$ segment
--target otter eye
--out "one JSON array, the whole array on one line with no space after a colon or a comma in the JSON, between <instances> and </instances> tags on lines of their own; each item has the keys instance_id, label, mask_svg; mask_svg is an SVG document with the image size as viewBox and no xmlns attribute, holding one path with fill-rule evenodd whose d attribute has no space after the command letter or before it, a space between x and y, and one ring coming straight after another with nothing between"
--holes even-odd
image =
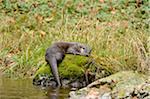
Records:
<instances>
[{"instance_id":1,"label":"otter eye","mask_svg":"<svg viewBox=\"0 0 150 99\"><path fill-rule=\"evenodd\" d=\"M86 49L84 47L81 49Z\"/></svg>"}]
</instances>

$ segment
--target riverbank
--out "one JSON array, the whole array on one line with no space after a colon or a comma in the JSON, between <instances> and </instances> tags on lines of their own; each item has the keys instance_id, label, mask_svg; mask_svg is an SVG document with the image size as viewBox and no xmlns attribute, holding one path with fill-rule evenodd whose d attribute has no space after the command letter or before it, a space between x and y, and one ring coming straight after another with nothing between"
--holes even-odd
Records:
<instances>
[{"instance_id":1,"label":"riverbank","mask_svg":"<svg viewBox=\"0 0 150 99\"><path fill-rule=\"evenodd\" d=\"M86 87L79 90L70 92L70 99L149 99L150 97L150 79L149 75L145 75L132 71L122 71L107 77L97 80L90 84Z\"/></svg>"}]
</instances>

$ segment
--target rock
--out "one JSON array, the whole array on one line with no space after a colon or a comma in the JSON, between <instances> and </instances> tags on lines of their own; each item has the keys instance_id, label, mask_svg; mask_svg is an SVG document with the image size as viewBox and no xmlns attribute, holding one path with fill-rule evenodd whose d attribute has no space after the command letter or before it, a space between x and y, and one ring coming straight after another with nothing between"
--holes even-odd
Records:
<instances>
[{"instance_id":1,"label":"rock","mask_svg":"<svg viewBox=\"0 0 150 99\"><path fill-rule=\"evenodd\" d=\"M59 69L59 73L60 79L62 83L62 87L66 87L77 88L85 87L86 85L84 77L85 68L84 65L86 65L88 60L88 58L83 56L71 55L66 55L65 59L63 61L59 66L58 69ZM40 85L46 87L46 86L50 86L55 87L56 85L56 83L53 77L52 76L51 69L50 71L50 66L45 63L44 65L39 68L34 76L33 83L35 85Z\"/></svg>"},{"instance_id":2,"label":"rock","mask_svg":"<svg viewBox=\"0 0 150 99\"><path fill-rule=\"evenodd\" d=\"M39 77L38 78L34 78L33 80L33 84L38 86L47 87L51 87L56 88L57 86L55 85L57 85L54 79L54 77L50 77L47 75L39 75ZM72 88L72 90L76 90L76 89L85 87L86 85L85 81L82 80L84 79L71 80L73 79L61 79L63 89L64 88Z\"/></svg>"},{"instance_id":3,"label":"rock","mask_svg":"<svg viewBox=\"0 0 150 99\"><path fill-rule=\"evenodd\" d=\"M52 87L56 87L56 82L55 82L53 77L49 77L46 75L38 75L41 77L37 78L34 78L33 80L33 84L39 86L46 87L51 86Z\"/></svg>"},{"instance_id":4,"label":"rock","mask_svg":"<svg viewBox=\"0 0 150 99\"><path fill-rule=\"evenodd\" d=\"M63 61L59 66L58 69L59 69L59 73L60 79L62 83L62 87L67 88L65 87L70 87L75 89L76 87L76 89L85 87L87 84L87 80L88 78L89 79L88 82L90 83L95 80L95 77L92 77L94 76L89 74L87 79L85 77L85 75L87 68L89 64L88 58L83 56L70 55L66 55L65 59ZM44 87L48 86L55 87L56 85L56 83L53 77L52 76L51 69L50 71L50 66L45 63L44 65L39 68L34 76L33 83L35 85L40 85ZM91 63L90 66L92 66Z\"/></svg>"},{"instance_id":5,"label":"rock","mask_svg":"<svg viewBox=\"0 0 150 99\"><path fill-rule=\"evenodd\" d=\"M149 99L150 95L150 77L146 75L141 74L133 71L123 71L98 80L90 84L86 87L82 89L73 92L69 92L74 94L70 94L70 99Z\"/></svg>"},{"instance_id":6,"label":"rock","mask_svg":"<svg viewBox=\"0 0 150 99\"><path fill-rule=\"evenodd\" d=\"M104 94L99 96L99 99L113 99L111 97L111 93L104 93Z\"/></svg>"},{"instance_id":7,"label":"rock","mask_svg":"<svg viewBox=\"0 0 150 99\"><path fill-rule=\"evenodd\" d=\"M63 60L61 64L59 64L58 68L60 77L63 78L71 78L69 79L74 78L72 79L78 78L84 75L84 69L85 69L84 65L87 63L88 59L87 57L74 55L66 55L65 59ZM42 64L44 65L39 68L34 76L34 77L38 77L40 75L47 75L52 76L51 70L49 65L47 64Z\"/></svg>"},{"instance_id":8,"label":"rock","mask_svg":"<svg viewBox=\"0 0 150 99\"><path fill-rule=\"evenodd\" d=\"M68 88L69 86L70 80L64 79L62 81L62 85L64 88Z\"/></svg>"},{"instance_id":9,"label":"rock","mask_svg":"<svg viewBox=\"0 0 150 99\"><path fill-rule=\"evenodd\" d=\"M100 91L96 88L92 88L93 89L89 90L88 94L84 97L87 99L97 99L99 97Z\"/></svg>"},{"instance_id":10,"label":"rock","mask_svg":"<svg viewBox=\"0 0 150 99\"><path fill-rule=\"evenodd\" d=\"M69 85L74 88L78 88L82 87L82 84L78 81L74 81L76 82L73 82Z\"/></svg>"},{"instance_id":11,"label":"rock","mask_svg":"<svg viewBox=\"0 0 150 99\"><path fill-rule=\"evenodd\" d=\"M73 88L82 88L86 86L86 81L84 81L79 79L75 81L70 83L70 87Z\"/></svg>"},{"instance_id":12,"label":"rock","mask_svg":"<svg viewBox=\"0 0 150 99\"><path fill-rule=\"evenodd\" d=\"M68 99L85 99L85 98L87 94L88 89L86 87L81 89L78 91L71 91L69 94L70 98ZM82 94L81 95L81 93L82 93ZM78 94L78 95L77 96L77 94Z\"/></svg>"}]
</instances>

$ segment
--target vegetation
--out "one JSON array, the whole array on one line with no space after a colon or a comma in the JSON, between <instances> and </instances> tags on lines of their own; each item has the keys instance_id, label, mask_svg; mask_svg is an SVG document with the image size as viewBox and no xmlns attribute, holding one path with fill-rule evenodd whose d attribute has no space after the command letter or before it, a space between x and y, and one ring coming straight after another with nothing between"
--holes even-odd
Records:
<instances>
[{"instance_id":1,"label":"vegetation","mask_svg":"<svg viewBox=\"0 0 150 99\"><path fill-rule=\"evenodd\" d=\"M70 55L66 55L65 59L64 60L59 66L58 68L60 76L62 77L60 78L64 78L77 79L84 76L85 70L86 70L85 65L87 63L88 59L87 57L81 56ZM51 76L52 74L50 70L50 66L48 65L43 64L37 71L35 75L34 74L34 78L38 79L40 77L44 75L45 76Z\"/></svg>"},{"instance_id":2,"label":"vegetation","mask_svg":"<svg viewBox=\"0 0 150 99\"><path fill-rule=\"evenodd\" d=\"M80 42L88 44L93 48L92 55L93 58L98 65L96 66L101 66L107 70L111 73L123 70L136 70L144 72L148 71L149 64L150 48L149 13L149 0L35 0L0 0L0 65L0 74L6 75L12 77L28 77L32 76L39 67L46 63L44 57L46 48L48 48L51 43L57 41L73 41Z\"/></svg>"}]
</instances>

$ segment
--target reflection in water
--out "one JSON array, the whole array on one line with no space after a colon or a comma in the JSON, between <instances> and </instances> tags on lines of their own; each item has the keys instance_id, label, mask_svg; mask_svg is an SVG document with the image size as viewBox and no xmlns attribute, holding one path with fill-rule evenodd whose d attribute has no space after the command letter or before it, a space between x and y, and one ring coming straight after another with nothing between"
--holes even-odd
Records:
<instances>
[{"instance_id":1,"label":"reflection in water","mask_svg":"<svg viewBox=\"0 0 150 99\"><path fill-rule=\"evenodd\" d=\"M68 89L61 89L61 91L58 87L57 89L49 89L48 91L48 95L50 98L51 99L63 99L68 97L68 94L70 90Z\"/></svg>"},{"instance_id":2,"label":"reflection in water","mask_svg":"<svg viewBox=\"0 0 150 99\"><path fill-rule=\"evenodd\" d=\"M42 88L35 86L32 84L32 80L30 79L18 79L16 80L8 78L0 77L0 99L64 99L68 97L69 89L60 89L56 88L58 89L46 88Z\"/></svg>"}]
</instances>

